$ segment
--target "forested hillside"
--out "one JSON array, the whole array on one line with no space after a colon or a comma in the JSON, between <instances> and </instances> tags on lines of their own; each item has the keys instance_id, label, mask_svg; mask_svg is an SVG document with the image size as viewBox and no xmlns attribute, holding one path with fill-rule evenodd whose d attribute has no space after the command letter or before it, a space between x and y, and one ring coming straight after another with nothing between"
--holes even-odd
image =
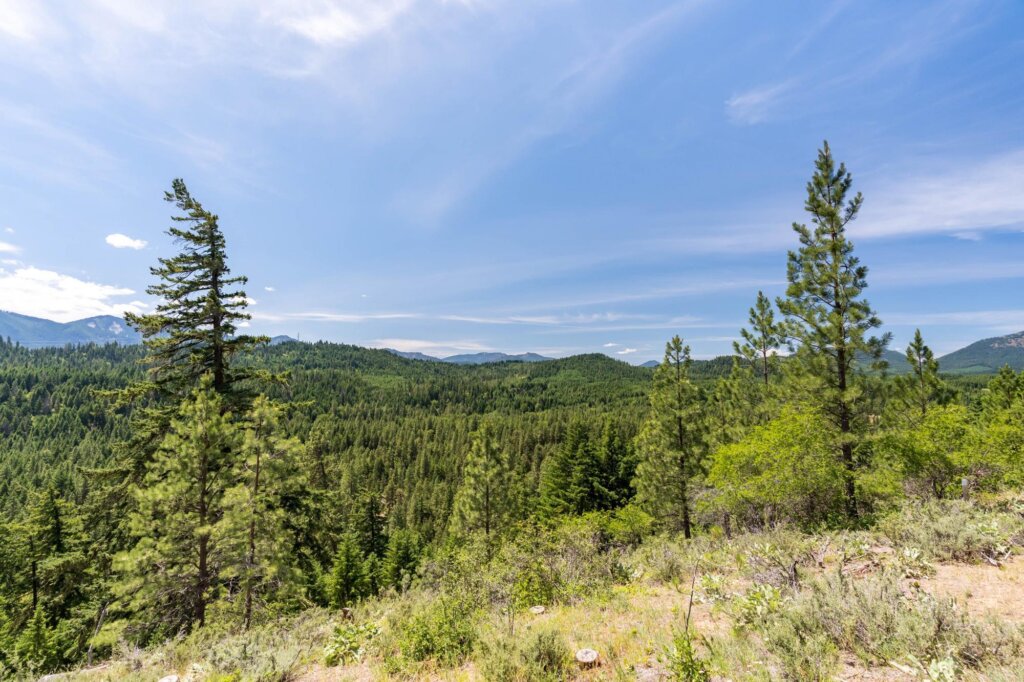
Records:
<instances>
[{"instance_id":1,"label":"forested hillside","mask_svg":"<svg viewBox=\"0 0 1024 682\"><path fill-rule=\"evenodd\" d=\"M1000 631L995 653L975 644L986 632L926 604L890 598L904 577L879 579L876 595L844 593L846 582L808 590L800 571L837 564L843 572L876 531L904 555L899 570L923 570L947 531L919 515L958 513L981 536L964 539L962 556L1004 562L1019 542L1014 494L1024 482L1024 376L1004 367L996 376L948 379L919 331L904 353L902 373L889 372L884 357L888 339L864 294L869 277L845 231L863 202L827 144L819 152L805 201L810 225L795 225L785 293L773 301L758 291L732 356L696 363L681 336L670 338L657 368L634 367L598 354L541 362L464 365L405 359L390 352L329 343L277 342L240 333L248 320L245 276L232 275L218 219L177 179L169 193L178 252L159 258L148 293L160 303L148 314L126 317L145 343L32 350L0 343L0 676L29 677L139 651L181 646L190 652L236 636L246 654L214 660L202 674L289 680L300 654L264 665L257 634L310 618L338 624L322 656L325 665L373 660L379 674L422 677L476 661L489 679L563 679L571 675L556 635L516 631L516 621L529 606L577 606L640 580L653 568L680 592L687 576L691 595L703 561L732 567L748 589L733 614L737 628L759 636L723 654L681 617L671 625L673 648L663 656L676 679L709 680L709 660L725 676L748 670L754 646L787 679L828 679L841 655L875 656L976 671L987 665L1018 665L1024 634ZM909 611L875 614L897 650L815 618L826 605L842 625L853 598ZM811 548L810 532L833 533L842 551ZM701 588L710 600L726 598L711 577ZM635 626L617 666L639 648ZM774 619L791 600L800 607L788 621ZM928 529L927 546L915 548L917 526ZM736 533L747 537L741 553L729 541ZM983 499L983 509L950 498Z\"/></svg>"}]
</instances>

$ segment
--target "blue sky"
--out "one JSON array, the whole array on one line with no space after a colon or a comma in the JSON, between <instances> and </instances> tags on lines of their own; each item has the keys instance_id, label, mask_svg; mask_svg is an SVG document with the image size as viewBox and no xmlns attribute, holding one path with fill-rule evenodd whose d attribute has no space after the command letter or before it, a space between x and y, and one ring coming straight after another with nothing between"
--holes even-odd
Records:
<instances>
[{"instance_id":1,"label":"blue sky","mask_svg":"<svg viewBox=\"0 0 1024 682\"><path fill-rule=\"evenodd\" d=\"M759 288L779 295L816 148L827 137L865 195L864 211L849 232L870 271L868 297L902 348L917 325L940 354L980 338L1024 329L1024 8L1017 0L925 2L600 2L593 0L347 0L178 2L4 0L0 10L0 308L62 320L147 307L148 266L175 249L165 234L170 206L160 200L172 177L184 177L195 195L221 216L234 270L249 276L254 330L438 354L494 350L562 355L598 351L633 362L659 357L666 338L679 332L700 358L727 352Z\"/></svg>"}]
</instances>

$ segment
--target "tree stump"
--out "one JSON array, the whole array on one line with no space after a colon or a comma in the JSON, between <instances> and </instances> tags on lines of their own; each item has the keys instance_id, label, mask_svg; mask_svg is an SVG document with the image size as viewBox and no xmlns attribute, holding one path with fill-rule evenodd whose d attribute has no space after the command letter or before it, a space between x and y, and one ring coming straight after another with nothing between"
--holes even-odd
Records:
<instances>
[{"instance_id":1,"label":"tree stump","mask_svg":"<svg viewBox=\"0 0 1024 682\"><path fill-rule=\"evenodd\" d=\"M535 615L539 615L544 614L546 610L544 606L540 605L536 605L529 608L530 613Z\"/></svg>"},{"instance_id":2,"label":"tree stump","mask_svg":"<svg viewBox=\"0 0 1024 682\"><path fill-rule=\"evenodd\" d=\"M597 666L599 656L597 651L587 648L576 651L575 658L581 669L589 669Z\"/></svg>"}]
</instances>

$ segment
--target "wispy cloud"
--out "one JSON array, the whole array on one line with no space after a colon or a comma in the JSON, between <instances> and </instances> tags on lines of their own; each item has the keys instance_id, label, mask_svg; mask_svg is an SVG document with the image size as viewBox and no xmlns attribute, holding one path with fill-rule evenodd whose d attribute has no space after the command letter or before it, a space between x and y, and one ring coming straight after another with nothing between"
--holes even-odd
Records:
<instances>
[{"instance_id":1,"label":"wispy cloud","mask_svg":"<svg viewBox=\"0 0 1024 682\"><path fill-rule=\"evenodd\" d=\"M20 248L16 245L5 242L0 241L0 253L7 253L14 254L20 252Z\"/></svg>"},{"instance_id":2,"label":"wispy cloud","mask_svg":"<svg viewBox=\"0 0 1024 682\"><path fill-rule=\"evenodd\" d=\"M95 315L122 315L125 311L140 312L146 308L145 304L136 300L124 302L118 300L134 295L134 291L128 288L88 281L53 271L30 267L20 267L10 271L0 268L0 299L4 302L3 307L13 312L65 322Z\"/></svg>"},{"instance_id":3,"label":"wispy cloud","mask_svg":"<svg viewBox=\"0 0 1024 682\"><path fill-rule=\"evenodd\" d=\"M458 353L489 352L495 350L490 346L475 340L447 340L449 341L397 338L382 338L373 340L370 345L377 348L388 348L404 352L417 352L440 357Z\"/></svg>"},{"instance_id":4,"label":"wispy cloud","mask_svg":"<svg viewBox=\"0 0 1024 682\"><path fill-rule=\"evenodd\" d=\"M626 355L635 353L639 350L637 348L633 348L627 347L615 352L619 355Z\"/></svg>"},{"instance_id":5,"label":"wispy cloud","mask_svg":"<svg viewBox=\"0 0 1024 682\"><path fill-rule=\"evenodd\" d=\"M397 199L398 206L423 223L433 225L476 192L498 173L512 165L538 144L572 127L585 112L611 93L640 58L641 54L687 17L691 16L706 3L699 0L684 0L654 12L594 46L566 69L536 89L531 98L536 99L535 113L524 121L519 121L515 130L504 133L437 180L433 180L425 186L403 192Z\"/></svg>"},{"instance_id":6,"label":"wispy cloud","mask_svg":"<svg viewBox=\"0 0 1024 682\"><path fill-rule=\"evenodd\" d=\"M140 239L135 239L120 233L113 233L106 236L105 241L108 245L118 249L125 249L140 250L145 248L148 242Z\"/></svg>"},{"instance_id":7,"label":"wispy cloud","mask_svg":"<svg viewBox=\"0 0 1024 682\"><path fill-rule=\"evenodd\" d=\"M267 312L253 313L253 319L271 322L296 321L321 322L356 323L378 320L422 319L422 315L415 313L394 312L382 313L347 313L310 311L312 312L279 313Z\"/></svg>"},{"instance_id":8,"label":"wispy cloud","mask_svg":"<svg viewBox=\"0 0 1024 682\"><path fill-rule=\"evenodd\" d=\"M958 311L925 313L885 313L881 315L887 326L925 326L929 325L960 326L986 329L993 332L1006 333L1024 330L1024 310L1018 309L999 310Z\"/></svg>"},{"instance_id":9,"label":"wispy cloud","mask_svg":"<svg viewBox=\"0 0 1024 682\"><path fill-rule=\"evenodd\" d=\"M1024 225L1024 148L980 160L952 163L948 161L945 169L902 178L872 178L878 189L870 187L864 191L867 197L861 216L851 228L851 233L860 237L888 237L939 232L945 232L965 239L989 229L1003 229Z\"/></svg>"},{"instance_id":10,"label":"wispy cloud","mask_svg":"<svg viewBox=\"0 0 1024 682\"><path fill-rule=\"evenodd\" d=\"M780 83L764 86L760 86L732 96L726 103L726 113L731 121L738 124L749 125L760 123L768 119L774 108L778 106L789 92L793 90L796 84L796 80L788 80Z\"/></svg>"}]
</instances>

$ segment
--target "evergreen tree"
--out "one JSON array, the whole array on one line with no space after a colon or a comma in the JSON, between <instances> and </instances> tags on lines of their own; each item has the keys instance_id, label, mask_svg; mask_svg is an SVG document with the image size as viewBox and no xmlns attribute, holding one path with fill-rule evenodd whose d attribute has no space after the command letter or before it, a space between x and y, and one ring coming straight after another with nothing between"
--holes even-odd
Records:
<instances>
[{"instance_id":1,"label":"evergreen tree","mask_svg":"<svg viewBox=\"0 0 1024 682\"><path fill-rule=\"evenodd\" d=\"M353 506L349 524L359 538L361 551L365 554L380 557L384 554L388 542L386 530L387 516L382 504L381 495L370 490L363 490L357 497Z\"/></svg>"},{"instance_id":2,"label":"evergreen tree","mask_svg":"<svg viewBox=\"0 0 1024 682\"><path fill-rule=\"evenodd\" d=\"M366 595L365 558L360 550L358 537L353 532L347 532L342 536L332 568L328 582L328 598L331 606L335 608L341 608L350 606Z\"/></svg>"},{"instance_id":3,"label":"evergreen tree","mask_svg":"<svg viewBox=\"0 0 1024 682\"><path fill-rule=\"evenodd\" d=\"M1019 402L1024 395L1024 373L1018 373L1011 369L1008 365L1004 365L982 391L981 402L983 413L990 418L1003 411L1007 410Z\"/></svg>"},{"instance_id":4,"label":"evergreen tree","mask_svg":"<svg viewBox=\"0 0 1024 682\"><path fill-rule=\"evenodd\" d=\"M407 530L395 530L390 536L382 567L382 581L384 586L391 587L402 591L414 575L418 561L418 543L414 534Z\"/></svg>"},{"instance_id":5,"label":"evergreen tree","mask_svg":"<svg viewBox=\"0 0 1024 682\"><path fill-rule=\"evenodd\" d=\"M232 277L227 263L226 243L216 215L206 209L193 197L181 179L174 179L171 191L165 193L165 200L174 204L182 214L171 217L179 226L171 226L167 233L183 246L181 253L170 258L160 258L158 267L151 268L151 272L159 281L147 288L147 293L161 300L154 313L144 315L128 314L125 319L143 335L149 367L149 380L145 387L180 400L186 397L206 374L210 375L212 389L226 396L225 408L241 406L238 399L244 395L239 383L258 375L253 368L233 365L234 356L267 341L266 337L253 337L236 334L238 326L252 317L244 311L249 302L242 287L248 280L243 276Z\"/></svg>"},{"instance_id":6,"label":"evergreen tree","mask_svg":"<svg viewBox=\"0 0 1024 682\"><path fill-rule=\"evenodd\" d=\"M656 370L650 396L650 409L637 440L638 461L636 485L638 498L650 514L676 528L681 528L686 539L692 536L691 507L691 494L692 482L701 472L701 460L705 451L699 393L689 376L691 365L690 350L678 335L667 343L663 361Z\"/></svg>"},{"instance_id":7,"label":"evergreen tree","mask_svg":"<svg viewBox=\"0 0 1024 682\"><path fill-rule=\"evenodd\" d=\"M601 501L601 508L606 509L626 505L634 494L632 482L635 475L636 463L628 445L621 437L613 419L609 417L604 420L596 456L602 469L601 488L607 493Z\"/></svg>"},{"instance_id":8,"label":"evergreen tree","mask_svg":"<svg viewBox=\"0 0 1024 682\"><path fill-rule=\"evenodd\" d=\"M463 479L455 497L452 516L452 526L455 534L482 531L488 538L504 529L512 511L512 499L510 469L507 455L499 448L493 428L489 421L484 421L474 434L471 449L466 458L463 471Z\"/></svg>"},{"instance_id":9,"label":"evergreen tree","mask_svg":"<svg viewBox=\"0 0 1024 682\"><path fill-rule=\"evenodd\" d=\"M847 515L852 518L858 516L855 449L858 431L866 420L862 408L863 390L854 366L859 357L878 361L888 341L888 335L878 338L866 335L882 324L861 294L867 285L867 269L853 253L853 246L846 234L846 228L857 216L863 201L861 194L848 198L853 178L842 163L837 168L827 141L817 156L814 175L807 186L805 209L811 216L813 228L795 222L793 226L801 245L797 251L790 251L787 272L788 286L785 298L776 299L779 310L787 317L787 332L796 352L797 368L815 381L809 395L835 423L839 431L837 447L844 470Z\"/></svg>"},{"instance_id":10,"label":"evergreen tree","mask_svg":"<svg viewBox=\"0 0 1024 682\"><path fill-rule=\"evenodd\" d=\"M542 468L539 494L541 514L549 518L566 514L582 514L590 511L611 508L613 493L609 487L612 483L612 478L620 475L618 458L620 454L617 450L599 452L592 442L587 424L579 417L570 424L561 447L546 460ZM614 443L608 444L616 448Z\"/></svg>"},{"instance_id":11,"label":"evergreen tree","mask_svg":"<svg viewBox=\"0 0 1024 682\"><path fill-rule=\"evenodd\" d=\"M770 419L777 401L765 390L766 386L763 382L763 376L756 376L752 367L734 358L730 373L716 381L706 400L705 412L707 445L709 450L741 440L752 427L764 423Z\"/></svg>"},{"instance_id":12,"label":"evergreen tree","mask_svg":"<svg viewBox=\"0 0 1024 682\"><path fill-rule=\"evenodd\" d=\"M224 514L224 495L231 482L230 477L240 444L238 431L229 412L224 411L224 399L214 388L214 379L207 375L188 401L182 404L166 438L147 469L144 480L134 491L137 507L131 518L131 528L136 541L134 548L118 558L126 579L119 585L130 610L145 615L141 620L150 625L161 625L168 634L203 625L224 556L214 531Z\"/></svg>"},{"instance_id":13,"label":"evergreen tree","mask_svg":"<svg viewBox=\"0 0 1024 682\"><path fill-rule=\"evenodd\" d=\"M293 583L294 561L287 539L285 500L296 495L303 485L296 466L298 443L281 435L280 408L262 395L256 399L246 421L240 460L232 477L237 484L225 493L223 518L217 528L216 538L223 548L224 562L223 578L236 582L240 591L243 627L248 630L253 620L254 609L274 593L281 599L286 588Z\"/></svg>"},{"instance_id":14,"label":"evergreen tree","mask_svg":"<svg viewBox=\"0 0 1024 682\"><path fill-rule=\"evenodd\" d=\"M733 346L736 353L747 361L757 372L767 387L769 383L776 361L776 354L784 340L784 331L782 326L776 322L771 300L759 290L755 304L749 311L749 329L741 329L740 333L744 343L734 342Z\"/></svg>"},{"instance_id":15,"label":"evergreen tree","mask_svg":"<svg viewBox=\"0 0 1024 682\"><path fill-rule=\"evenodd\" d=\"M907 362L911 367L911 371L908 375L897 377L895 381L895 396L897 405L901 411L910 412L920 419L926 417L930 407L947 403L951 397L949 389L939 374L939 365L931 349L925 344L918 328L906 351Z\"/></svg>"},{"instance_id":16,"label":"evergreen tree","mask_svg":"<svg viewBox=\"0 0 1024 682\"><path fill-rule=\"evenodd\" d=\"M58 663L59 657L55 635L47 622L45 613L40 605L35 608L31 619L15 643L15 657L20 667L30 670L41 671L46 671L51 669Z\"/></svg>"}]
</instances>

